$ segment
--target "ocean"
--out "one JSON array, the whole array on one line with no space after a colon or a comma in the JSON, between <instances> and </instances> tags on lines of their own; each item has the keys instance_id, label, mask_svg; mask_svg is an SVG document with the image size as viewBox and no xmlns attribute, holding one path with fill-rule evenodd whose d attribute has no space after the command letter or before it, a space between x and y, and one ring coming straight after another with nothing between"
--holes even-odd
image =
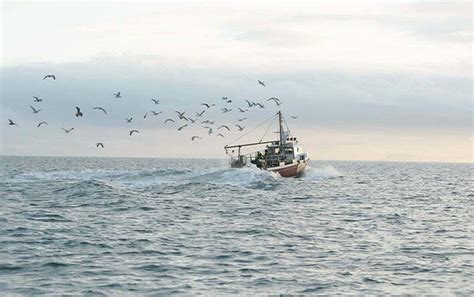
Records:
<instances>
[{"instance_id":1,"label":"ocean","mask_svg":"<svg viewBox=\"0 0 474 297\"><path fill-rule=\"evenodd\" d=\"M313 161L302 178L283 178L254 168L230 169L226 160L182 159L83 158L41 157L0 157L0 291L2 295L209 295L242 295L319 294L386 295L391 294L474 295L474 193L472 164L325 161Z\"/></svg>"}]
</instances>

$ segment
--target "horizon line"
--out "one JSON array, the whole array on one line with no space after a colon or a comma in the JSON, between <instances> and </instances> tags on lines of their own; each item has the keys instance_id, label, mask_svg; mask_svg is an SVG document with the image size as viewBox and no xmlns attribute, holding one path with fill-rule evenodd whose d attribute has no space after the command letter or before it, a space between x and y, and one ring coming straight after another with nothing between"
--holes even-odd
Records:
<instances>
[{"instance_id":1,"label":"horizon line","mask_svg":"<svg viewBox=\"0 0 474 297\"><path fill-rule=\"evenodd\" d=\"M93 158L128 159L164 159L201 160L228 160L228 158L219 158L197 157L160 157L118 156L91 156L69 155L8 155L0 154L0 157L22 157L45 158ZM445 163L452 164L469 164L474 165L474 161L427 161L405 160L375 160L363 159L359 160L341 159L310 159L310 161L317 162L375 162L398 163L437 163L441 164Z\"/></svg>"}]
</instances>

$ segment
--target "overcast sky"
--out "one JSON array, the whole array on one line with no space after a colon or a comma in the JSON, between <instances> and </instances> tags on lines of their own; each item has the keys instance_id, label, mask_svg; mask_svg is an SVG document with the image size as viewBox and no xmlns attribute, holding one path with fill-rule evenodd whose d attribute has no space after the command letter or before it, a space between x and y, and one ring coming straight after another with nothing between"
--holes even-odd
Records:
<instances>
[{"instance_id":1,"label":"overcast sky","mask_svg":"<svg viewBox=\"0 0 474 297\"><path fill-rule=\"evenodd\" d=\"M99 4L86 1L68 2L2 2L2 35L0 125L0 155L49 155L224 158L223 146L243 134L234 128L238 118L246 117L244 133L270 117L279 109L266 98L277 97L283 101L281 108L293 133L315 159L438 161L472 162L472 2L392 1L361 2L323 1L259 1L245 2L150 1L138 3L105 1ZM198 125L191 125L178 132L179 122L164 124L166 117L176 118L175 110L184 110L188 116L202 110L201 102L216 103L216 107L206 111L205 118L231 126L232 131L223 133L227 137L208 136L206 130ZM265 103L265 109L252 109L245 113L237 113L237 108L246 106L245 99ZM267 126L242 138L249 141L259 140ZM161 115L143 119L144 112L152 110L163 111ZM80 106L84 113L84 118L75 118L75 106ZM45 74L55 74L58 80L41 80ZM108 110L107 117L92 107L101 106ZM128 136L129 129L139 129L142 133ZM225 106L233 111L224 115L219 109ZM44 98L43 102L34 104L32 96ZM95 142L104 142L105 149L96 149ZM76 128L69 134L62 133L61 128ZM38 114L31 113L30 104L40 109ZM122 99L115 99L113 95L117 90L122 93ZM13 119L19 126L8 126L8 118ZM36 128L39 121L47 121L49 125ZM160 98L160 105L153 105L151 98ZM203 138L192 143L192 135L198 135ZM133 123L125 123L125 117L134 117ZM266 87L258 86L257 79L265 81ZM233 102L224 104L223 95Z\"/></svg>"}]
</instances>

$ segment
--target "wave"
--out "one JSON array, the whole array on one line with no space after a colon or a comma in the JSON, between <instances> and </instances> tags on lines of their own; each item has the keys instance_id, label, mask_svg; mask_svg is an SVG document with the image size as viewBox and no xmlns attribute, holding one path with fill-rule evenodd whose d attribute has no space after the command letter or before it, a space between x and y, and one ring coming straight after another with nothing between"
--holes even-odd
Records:
<instances>
[{"instance_id":1,"label":"wave","mask_svg":"<svg viewBox=\"0 0 474 297\"><path fill-rule=\"evenodd\" d=\"M51 171L41 172L28 172L17 175L14 179L25 181L52 181L75 180L109 179L132 178L142 178L147 177L168 176L184 175L192 171L190 170L182 170L167 168L162 169L150 168L152 169L134 170L124 170L102 169L88 169L75 171L73 170Z\"/></svg>"}]
</instances>

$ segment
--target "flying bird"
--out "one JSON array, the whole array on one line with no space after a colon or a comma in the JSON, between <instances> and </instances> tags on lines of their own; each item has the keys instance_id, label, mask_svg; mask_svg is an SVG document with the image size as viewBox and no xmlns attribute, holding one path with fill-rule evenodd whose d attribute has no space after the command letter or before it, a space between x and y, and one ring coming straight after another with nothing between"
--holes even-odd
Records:
<instances>
[{"instance_id":1,"label":"flying bird","mask_svg":"<svg viewBox=\"0 0 474 297\"><path fill-rule=\"evenodd\" d=\"M233 109L223 108L221 109L223 113L227 113L231 111Z\"/></svg>"},{"instance_id":2,"label":"flying bird","mask_svg":"<svg viewBox=\"0 0 474 297\"><path fill-rule=\"evenodd\" d=\"M66 129L64 128L60 128L66 133L67 133L71 132L74 128Z\"/></svg>"},{"instance_id":3,"label":"flying bird","mask_svg":"<svg viewBox=\"0 0 474 297\"><path fill-rule=\"evenodd\" d=\"M52 74L44 76L43 80L44 80L48 78L52 78L53 80L57 79L55 77L55 75L50 75Z\"/></svg>"},{"instance_id":4,"label":"flying bird","mask_svg":"<svg viewBox=\"0 0 474 297\"><path fill-rule=\"evenodd\" d=\"M157 111L151 111L151 113L155 116L159 115L159 114L163 113L163 111L155 112Z\"/></svg>"},{"instance_id":5,"label":"flying bird","mask_svg":"<svg viewBox=\"0 0 474 297\"><path fill-rule=\"evenodd\" d=\"M160 102L160 100L158 99L150 99L155 103L153 104L158 105Z\"/></svg>"},{"instance_id":6,"label":"flying bird","mask_svg":"<svg viewBox=\"0 0 474 297\"><path fill-rule=\"evenodd\" d=\"M34 100L34 102L40 102L44 100L36 96L33 96Z\"/></svg>"},{"instance_id":7,"label":"flying bird","mask_svg":"<svg viewBox=\"0 0 474 297\"><path fill-rule=\"evenodd\" d=\"M99 142L100 143L96 143L96 147L100 147L99 146L103 148L104 148L104 147L103 143Z\"/></svg>"},{"instance_id":8,"label":"flying bird","mask_svg":"<svg viewBox=\"0 0 474 297\"><path fill-rule=\"evenodd\" d=\"M228 130L229 132L230 130L230 128L226 125L222 125L218 127L218 130L222 128L224 128Z\"/></svg>"},{"instance_id":9,"label":"flying bird","mask_svg":"<svg viewBox=\"0 0 474 297\"><path fill-rule=\"evenodd\" d=\"M45 124L48 125L48 123L44 121L42 122L41 122L37 125L38 129L41 125Z\"/></svg>"},{"instance_id":10,"label":"flying bird","mask_svg":"<svg viewBox=\"0 0 474 297\"><path fill-rule=\"evenodd\" d=\"M188 124L186 124L178 128L178 131L180 131L184 128L188 126Z\"/></svg>"},{"instance_id":11,"label":"flying bird","mask_svg":"<svg viewBox=\"0 0 474 297\"><path fill-rule=\"evenodd\" d=\"M116 97L114 98L121 98L121 92L119 92L112 94Z\"/></svg>"},{"instance_id":12,"label":"flying bird","mask_svg":"<svg viewBox=\"0 0 474 297\"><path fill-rule=\"evenodd\" d=\"M260 103L256 103L256 106L258 106L263 109L264 108L265 108L263 104Z\"/></svg>"},{"instance_id":13,"label":"flying bird","mask_svg":"<svg viewBox=\"0 0 474 297\"><path fill-rule=\"evenodd\" d=\"M184 117L185 111L181 112L177 111L175 111L181 119L181 117Z\"/></svg>"},{"instance_id":14,"label":"flying bird","mask_svg":"<svg viewBox=\"0 0 474 297\"><path fill-rule=\"evenodd\" d=\"M239 131L243 131L245 127L239 126L241 125L235 125L237 126Z\"/></svg>"},{"instance_id":15,"label":"flying bird","mask_svg":"<svg viewBox=\"0 0 474 297\"><path fill-rule=\"evenodd\" d=\"M244 118L238 119L239 122L241 122L247 119L245 116Z\"/></svg>"},{"instance_id":16,"label":"flying bird","mask_svg":"<svg viewBox=\"0 0 474 297\"><path fill-rule=\"evenodd\" d=\"M206 106L208 108L213 107L211 106L215 106L215 104L202 103L201 105Z\"/></svg>"},{"instance_id":17,"label":"flying bird","mask_svg":"<svg viewBox=\"0 0 474 297\"><path fill-rule=\"evenodd\" d=\"M11 119L7 119L9 120L9 125L14 125L18 126L18 124L14 123Z\"/></svg>"},{"instance_id":18,"label":"flying bird","mask_svg":"<svg viewBox=\"0 0 474 297\"><path fill-rule=\"evenodd\" d=\"M164 123L166 124L168 122L176 122L172 119L169 118L165 120Z\"/></svg>"},{"instance_id":19,"label":"flying bird","mask_svg":"<svg viewBox=\"0 0 474 297\"><path fill-rule=\"evenodd\" d=\"M238 110L239 108L239 112L243 113L249 110L247 109L243 109L239 107Z\"/></svg>"},{"instance_id":20,"label":"flying bird","mask_svg":"<svg viewBox=\"0 0 474 297\"><path fill-rule=\"evenodd\" d=\"M139 131L134 129L135 130L131 130L129 133L130 137L133 133L141 133Z\"/></svg>"},{"instance_id":21,"label":"flying bird","mask_svg":"<svg viewBox=\"0 0 474 297\"><path fill-rule=\"evenodd\" d=\"M196 121L196 119L188 118L188 119L191 123L195 123Z\"/></svg>"},{"instance_id":22,"label":"flying bird","mask_svg":"<svg viewBox=\"0 0 474 297\"><path fill-rule=\"evenodd\" d=\"M191 140L194 141L196 139L203 139L201 137L197 136L192 136Z\"/></svg>"},{"instance_id":23,"label":"flying bird","mask_svg":"<svg viewBox=\"0 0 474 297\"><path fill-rule=\"evenodd\" d=\"M259 80L258 79L258 84L263 85L261 86L266 87L265 83L263 81Z\"/></svg>"},{"instance_id":24,"label":"flying bird","mask_svg":"<svg viewBox=\"0 0 474 297\"><path fill-rule=\"evenodd\" d=\"M291 116L292 119L297 119L299 117L295 116Z\"/></svg>"},{"instance_id":25,"label":"flying bird","mask_svg":"<svg viewBox=\"0 0 474 297\"><path fill-rule=\"evenodd\" d=\"M107 113L105 109L101 107L96 107L92 108L95 109L103 111L106 116L107 114Z\"/></svg>"},{"instance_id":26,"label":"flying bird","mask_svg":"<svg viewBox=\"0 0 474 297\"><path fill-rule=\"evenodd\" d=\"M32 109L32 110L34 114L36 114L40 112L41 110L40 109L36 109L32 106L29 107Z\"/></svg>"},{"instance_id":27,"label":"flying bird","mask_svg":"<svg viewBox=\"0 0 474 297\"><path fill-rule=\"evenodd\" d=\"M279 103L280 99L275 97L270 97L272 98L267 99L267 101L271 101L272 100L276 102L278 101Z\"/></svg>"},{"instance_id":28,"label":"flying bird","mask_svg":"<svg viewBox=\"0 0 474 297\"><path fill-rule=\"evenodd\" d=\"M75 116L78 117L82 117L83 115L83 114L80 109L80 108L76 106L76 112Z\"/></svg>"},{"instance_id":29,"label":"flying bird","mask_svg":"<svg viewBox=\"0 0 474 297\"><path fill-rule=\"evenodd\" d=\"M129 118L125 118L127 123L131 123L133 119L133 117Z\"/></svg>"},{"instance_id":30,"label":"flying bird","mask_svg":"<svg viewBox=\"0 0 474 297\"><path fill-rule=\"evenodd\" d=\"M219 133L216 135L224 138L225 136L223 134Z\"/></svg>"},{"instance_id":31,"label":"flying bird","mask_svg":"<svg viewBox=\"0 0 474 297\"><path fill-rule=\"evenodd\" d=\"M227 101L228 99L228 97L222 97L222 100Z\"/></svg>"},{"instance_id":32,"label":"flying bird","mask_svg":"<svg viewBox=\"0 0 474 297\"><path fill-rule=\"evenodd\" d=\"M205 110L201 111L200 113L196 112L196 116L198 117L202 117L205 112Z\"/></svg>"}]
</instances>

